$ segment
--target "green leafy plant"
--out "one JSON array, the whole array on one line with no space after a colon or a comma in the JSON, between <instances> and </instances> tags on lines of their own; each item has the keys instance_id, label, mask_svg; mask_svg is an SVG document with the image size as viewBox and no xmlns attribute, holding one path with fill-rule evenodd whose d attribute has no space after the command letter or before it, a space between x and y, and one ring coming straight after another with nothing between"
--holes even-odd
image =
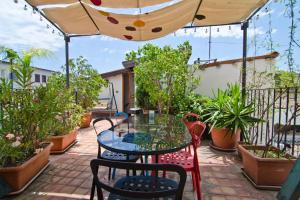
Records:
<instances>
[{"instance_id":1,"label":"green leafy plant","mask_svg":"<svg viewBox=\"0 0 300 200\"><path fill-rule=\"evenodd\" d=\"M184 98L188 92L194 85L197 80L194 77L192 68L195 66L189 66L188 61L191 55L192 48L188 41L175 48L169 46L159 47L151 44L147 44L135 51L126 54L126 60L133 60L138 65L134 68L135 78L137 88L142 88L149 96L150 104L155 105L160 113L165 113L174 112L177 108L177 102Z\"/></svg>"},{"instance_id":2,"label":"green leafy plant","mask_svg":"<svg viewBox=\"0 0 300 200\"><path fill-rule=\"evenodd\" d=\"M99 94L100 94L102 88L108 84L88 62L89 61L81 56L75 59L70 59L70 89L78 92L78 103L84 110L88 110L90 109L95 105L99 98Z\"/></svg>"},{"instance_id":3,"label":"green leafy plant","mask_svg":"<svg viewBox=\"0 0 300 200\"><path fill-rule=\"evenodd\" d=\"M0 95L1 113L0 145L1 143L0 162L1 166L13 166L23 162L27 159L34 155L36 150L42 147L41 144L45 139L50 128L49 124L53 115L51 104L51 97L49 97L42 86L33 89L31 79L33 71L31 64L32 57L48 56L49 52L45 50L37 49L30 49L19 54L11 49L2 48L1 53L5 55L6 59L10 60L11 66L11 70L15 75L15 79L11 80L1 79L0 87L1 91ZM13 89L13 82L16 86L16 89Z\"/></svg>"},{"instance_id":4,"label":"green leafy plant","mask_svg":"<svg viewBox=\"0 0 300 200\"><path fill-rule=\"evenodd\" d=\"M238 129L240 129L244 137L244 142L249 142L248 128L258 122L261 122L261 119L250 116L254 111L254 105L252 104L246 105L242 98L241 91L239 85L235 84L236 85L228 85L228 89L224 91L220 90L219 89L217 93L214 98L213 98L206 103L205 115L207 118L206 122L210 123L211 129L215 127L218 128L228 128L228 133L235 134Z\"/></svg>"},{"instance_id":5,"label":"green leafy plant","mask_svg":"<svg viewBox=\"0 0 300 200\"><path fill-rule=\"evenodd\" d=\"M52 129L50 130L49 134L54 136L63 135L75 129L78 124L83 113L83 109L75 103L74 96L72 89L66 88L65 85L65 78L63 74L57 73L49 77L47 85L45 88L52 98L52 104L53 102L52 108L55 115L51 121L51 125Z\"/></svg>"}]
</instances>

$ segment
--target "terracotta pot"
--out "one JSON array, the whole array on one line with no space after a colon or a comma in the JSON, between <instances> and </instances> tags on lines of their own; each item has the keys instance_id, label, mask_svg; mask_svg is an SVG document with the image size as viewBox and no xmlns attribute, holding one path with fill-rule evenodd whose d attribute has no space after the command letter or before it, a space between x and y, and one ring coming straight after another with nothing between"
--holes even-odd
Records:
<instances>
[{"instance_id":1,"label":"terracotta pot","mask_svg":"<svg viewBox=\"0 0 300 200\"><path fill-rule=\"evenodd\" d=\"M21 165L14 167L8 167L0 168L0 175L5 181L12 189L12 193L23 189L26 185L28 183L48 164L48 162L50 151L52 144L50 143L39 153L35 155Z\"/></svg>"},{"instance_id":2,"label":"terracotta pot","mask_svg":"<svg viewBox=\"0 0 300 200\"><path fill-rule=\"evenodd\" d=\"M51 153L54 153L63 152L71 145L75 142L77 137L78 131L78 129L77 128L72 131L71 131L67 134L59 136L51 136L51 138L50 139L53 144L52 148L51 149Z\"/></svg>"},{"instance_id":3,"label":"terracotta pot","mask_svg":"<svg viewBox=\"0 0 300 200\"><path fill-rule=\"evenodd\" d=\"M286 157L290 159L268 158L261 158L248 151L256 149L259 150L263 150L267 147L263 146L243 145L238 145L239 150L242 155L243 164L244 168L244 172L249 176L254 183L259 186L281 186L284 182L293 166L296 160L295 158L287 154L286 153ZM280 151L276 148L273 148L274 151Z\"/></svg>"},{"instance_id":4,"label":"terracotta pot","mask_svg":"<svg viewBox=\"0 0 300 200\"><path fill-rule=\"evenodd\" d=\"M236 133L233 134L229 129L225 128L213 128L211 132L212 139L213 143L213 145L221 149L227 150L225 149L234 149L236 148L238 143L240 140L240 129L238 129Z\"/></svg>"},{"instance_id":5,"label":"terracotta pot","mask_svg":"<svg viewBox=\"0 0 300 200\"><path fill-rule=\"evenodd\" d=\"M89 127L92 120L92 113L90 112L86 113L85 113L81 119L80 128L85 128Z\"/></svg>"}]
</instances>

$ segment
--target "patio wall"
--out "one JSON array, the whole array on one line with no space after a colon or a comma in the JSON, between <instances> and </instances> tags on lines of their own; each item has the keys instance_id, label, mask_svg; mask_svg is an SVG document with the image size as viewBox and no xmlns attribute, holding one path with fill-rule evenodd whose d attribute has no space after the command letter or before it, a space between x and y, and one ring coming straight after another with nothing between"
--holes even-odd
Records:
<instances>
[{"instance_id":1,"label":"patio wall","mask_svg":"<svg viewBox=\"0 0 300 200\"><path fill-rule=\"evenodd\" d=\"M217 89L227 89L227 84L232 83L241 83L241 79L242 75L241 71L242 67L242 62L238 60L238 62L226 64L222 64L203 68L196 71L196 76L200 76L201 80L199 86L195 89L195 93L212 97L213 95L213 91L217 91ZM250 61L247 62L247 85L253 84L254 80L253 75L255 73L263 72L268 71L266 72L270 73L274 72L273 67L275 63L275 60L271 58L272 59L262 59ZM263 88L267 88L272 87L273 81L269 80L264 82L267 84L263 84ZM261 79L266 80L266 77ZM255 80L257 82L261 80Z\"/></svg>"}]
</instances>

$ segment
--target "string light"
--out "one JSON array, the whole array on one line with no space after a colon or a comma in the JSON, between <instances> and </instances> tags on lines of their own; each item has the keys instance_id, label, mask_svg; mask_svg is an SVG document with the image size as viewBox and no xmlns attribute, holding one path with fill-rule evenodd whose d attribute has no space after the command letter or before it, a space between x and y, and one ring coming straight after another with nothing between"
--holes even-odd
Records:
<instances>
[{"instance_id":1,"label":"string light","mask_svg":"<svg viewBox=\"0 0 300 200\"><path fill-rule=\"evenodd\" d=\"M217 30L218 33L220 31L218 27Z\"/></svg>"},{"instance_id":2,"label":"string light","mask_svg":"<svg viewBox=\"0 0 300 200\"><path fill-rule=\"evenodd\" d=\"M208 29L206 27L205 32L206 33L208 33Z\"/></svg>"},{"instance_id":3,"label":"string light","mask_svg":"<svg viewBox=\"0 0 300 200\"><path fill-rule=\"evenodd\" d=\"M194 32L197 32L196 26L194 29Z\"/></svg>"},{"instance_id":4,"label":"string light","mask_svg":"<svg viewBox=\"0 0 300 200\"><path fill-rule=\"evenodd\" d=\"M231 30L231 26L230 25L228 29Z\"/></svg>"},{"instance_id":5,"label":"string light","mask_svg":"<svg viewBox=\"0 0 300 200\"><path fill-rule=\"evenodd\" d=\"M47 26L47 30L48 29L51 27L47 24L46 28Z\"/></svg>"},{"instance_id":6,"label":"string light","mask_svg":"<svg viewBox=\"0 0 300 200\"><path fill-rule=\"evenodd\" d=\"M55 32L54 28L52 31L52 34L56 33Z\"/></svg>"},{"instance_id":7,"label":"string light","mask_svg":"<svg viewBox=\"0 0 300 200\"><path fill-rule=\"evenodd\" d=\"M27 10L27 5L25 4L24 6L24 10Z\"/></svg>"},{"instance_id":8,"label":"string light","mask_svg":"<svg viewBox=\"0 0 300 200\"><path fill-rule=\"evenodd\" d=\"M32 10L33 14L36 14L36 11L33 7L33 12Z\"/></svg>"},{"instance_id":9,"label":"string light","mask_svg":"<svg viewBox=\"0 0 300 200\"><path fill-rule=\"evenodd\" d=\"M188 30L184 29L184 32L187 33L187 31Z\"/></svg>"},{"instance_id":10,"label":"string light","mask_svg":"<svg viewBox=\"0 0 300 200\"><path fill-rule=\"evenodd\" d=\"M18 0L14 0L14 3L18 3Z\"/></svg>"},{"instance_id":11,"label":"string light","mask_svg":"<svg viewBox=\"0 0 300 200\"><path fill-rule=\"evenodd\" d=\"M259 15L257 13L256 18L257 21L259 19Z\"/></svg>"},{"instance_id":12,"label":"string light","mask_svg":"<svg viewBox=\"0 0 300 200\"><path fill-rule=\"evenodd\" d=\"M40 17L40 21L43 21L43 19L41 15Z\"/></svg>"}]
</instances>

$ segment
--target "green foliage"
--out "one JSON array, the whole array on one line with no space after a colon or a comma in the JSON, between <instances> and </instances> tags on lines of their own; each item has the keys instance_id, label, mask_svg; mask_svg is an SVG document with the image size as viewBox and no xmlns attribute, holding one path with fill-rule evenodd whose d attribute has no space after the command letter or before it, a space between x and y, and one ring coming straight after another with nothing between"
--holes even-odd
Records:
<instances>
[{"instance_id":1,"label":"green foliage","mask_svg":"<svg viewBox=\"0 0 300 200\"><path fill-rule=\"evenodd\" d=\"M99 97L99 95L103 86L106 86L106 82L98 73L95 69L93 69L86 59L81 56L76 59L70 59L70 87L73 91L77 90L78 92L78 102L81 107L85 110L91 109L95 104L97 101Z\"/></svg>"},{"instance_id":2,"label":"green foliage","mask_svg":"<svg viewBox=\"0 0 300 200\"><path fill-rule=\"evenodd\" d=\"M295 72L279 70L277 70L274 79L275 79L275 83L276 87L282 88L291 87L299 87L300 85L300 75Z\"/></svg>"},{"instance_id":3,"label":"green foliage","mask_svg":"<svg viewBox=\"0 0 300 200\"><path fill-rule=\"evenodd\" d=\"M223 91L219 89L212 99L207 102L205 106L206 108L204 112L207 118L206 122L210 124L211 128L215 127L218 128L228 128L233 135L239 128L244 136L245 142L249 142L248 128L256 123L262 120L251 116L254 111L254 104L245 105L245 104L242 98L240 87L236 84L237 85L229 85L227 90Z\"/></svg>"},{"instance_id":4,"label":"green foliage","mask_svg":"<svg viewBox=\"0 0 300 200\"><path fill-rule=\"evenodd\" d=\"M54 136L63 135L75 129L78 124L83 113L83 109L75 103L74 98L74 93L72 90L65 87L65 76L62 74L53 74L48 80L47 86L45 88L48 94L52 97L52 101L48 103L50 103L52 108L55 115L51 121L50 125L52 128L49 133L49 134Z\"/></svg>"},{"instance_id":5,"label":"green foliage","mask_svg":"<svg viewBox=\"0 0 300 200\"><path fill-rule=\"evenodd\" d=\"M211 99L208 97L199 95L192 93L191 94L186 96L183 100L179 102L179 112L177 115L178 117L183 118L183 116L187 113L194 113L199 115L202 121L205 121L204 115L205 109L205 104Z\"/></svg>"},{"instance_id":6,"label":"green foliage","mask_svg":"<svg viewBox=\"0 0 300 200\"><path fill-rule=\"evenodd\" d=\"M33 57L40 56L45 52L42 50L33 49L27 52L23 52L21 55L10 49L3 48L2 52L11 62L11 70L16 76L14 82L18 88L14 90L12 88L13 81L9 80L1 79L0 86L1 91L0 100L2 114L0 136L1 151L0 154L1 156L0 165L15 165L27 159L32 156L36 149L39 148L40 142L45 140L50 127L49 124L53 115L51 104L53 96L47 93L43 87L39 87L33 90L31 80L33 69L29 66Z\"/></svg>"},{"instance_id":7,"label":"green foliage","mask_svg":"<svg viewBox=\"0 0 300 200\"><path fill-rule=\"evenodd\" d=\"M133 51L127 54L126 55L126 60L133 60L138 65L134 68L136 84L138 88L142 88L149 96L150 104L156 106L160 113L165 112L169 113L169 111L175 107L178 107L175 102L179 102L188 92L197 80L192 75L192 69L190 69L187 63L191 55L192 48L188 41L175 48L169 46L159 47L148 43L141 48L139 48L137 52Z\"/></svg>"},{"instance_id":8,"label":"green foliage","mask_svg":"<svg viewBox=\"0 0 300 200\"><path fill-rule=\"evenodd\" d=\"M142 108L146 110L148 110L155 109L155 105L151 104L150 100L150 96L148 92L140 86L136 89L136 93L135 93L136 95L137 105Z\"/></svg>"}]
</instances>

